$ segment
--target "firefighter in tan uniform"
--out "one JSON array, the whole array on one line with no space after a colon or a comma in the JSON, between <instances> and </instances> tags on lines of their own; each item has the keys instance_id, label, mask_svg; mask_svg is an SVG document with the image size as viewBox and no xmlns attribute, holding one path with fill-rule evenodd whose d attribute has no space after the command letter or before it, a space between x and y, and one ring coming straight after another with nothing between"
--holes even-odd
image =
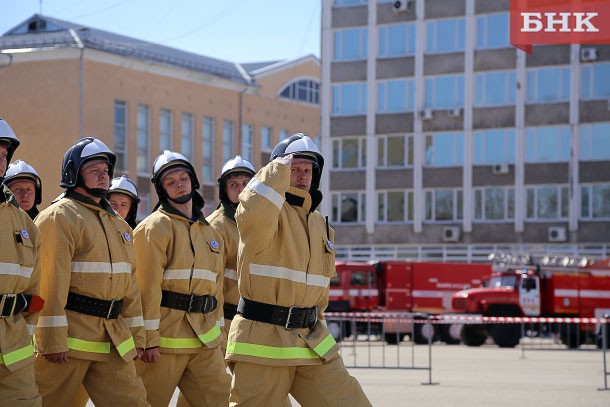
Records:
<instances>
[{"instance_id":1,"label":"firefighter in tan uniform","mask_svg":"<svg viewBox=\"0 0 610 407\"><path fill-rule=\"evenodd\" d=\"M6 185L0 184L0 247L0 405L13 407L28 406L40 406L42 401L35 382L34 369L34 353L32 338L39 312L44 302L38 297L40 284L40 271L38 259L39 237L38 230L28 215L19 208L17 201ZM1 183L14 152L19 145L19 141L10 127L4 120L0 119L0 182Z\"/></svg>"},{"instance_id":2,"label":"firefighter in tan uniform","mask_svg":"<svg viewBox=\"0 0 610 407\"><path fill-rule=\"evenodd\" d=\"M10 164L6 173L4 183L11 191L17 200L19 207L27 213L32 220L38 215L39 211L37 207L42 201L42 182L35 168L21 160L17 160Z\"/></svg>"},{"instance_id":3,"label":"firefighter in tan uniform","mask_svg":"<svg viewBox=\"0 0 610 407\"><path fill-rule=\"evenodd\" d=\"M112 180L108 193L108 200L112 208L135 230L138 207L140 200L136 186L133 181L123 175Z\"/></svg>"},{"instance_id":4,"label":"firefighter in tan uniform","mask_svg":"<svg viewBox=\"0 0 610 407\"><path fill-rule=\"evenodd\" d=\"M231 322L237 312L237 305L240 298L237 283L237 256L239 235L235 218L235 212L239 203L238 196L256 172L253 164L238 155L224 164L221 175L218 180L220 205L207 219L211 226L217 231L224 241L224 254L225 260L223 286L223 309L224 323L223 332L225 336L222 347L226 349L226 338Z\"/></svg>"},{"instance_id":5,"label":"firefighter in tan uniform","mask_svg":"<svg viewBox=\"0 0 610 407\"><path fill-rule=\"evenodd\" d=\"M289 392L302 406L371 406L357 381L349 375L338 352L339 348L323 320L323 313L328 304L330 278L335 274L333 241L335 233L317 210L322 198L318 188L324 161L318 149L309 137L298 132L279 143L272 152L272 162L259 171L240 195L236 218L240 234L238 266L239 290L241 297L238 307L238 314L233 321L229 333L226 358L231 362L233 377L230 401L230 406L285 406Z\"/></svg>"},{"instance_id":6,"label":"firefighter in tan uniform","mask_svg":"<svg viewBox=\"0 0 610 407\"><path fill-rule=\"evenodd\" d=\"M154 406L167 406L177 386L190 406L228 406L230 382L219 346L222 340L220 325L221 309L218 305L221 289L224 261L222 239L206 221L201 211L204 204L203 199L196 191L199 185L193 166L180 154L166 150L154 162L152 180L159 198L157 209L140 223L134 233L137 264L136 273L141 290L146 332L146 349L141 362L136 365L147 390L149 403Z\"/></svg>"},{"instance_id":7,"label":"firefighter in tan uniform","mask_svg":"<svg viewBox=\"0 0 610 407\"><path fill-rule=\"evenodd\" d=\"M115 156L99 139L83 138L68 150L63 158L61 186L68 190L64 196L39 214L36 221L41 233L41 292L47 302L36 327L36 339L40 355L36 361L36 380L43 398L43 406L66 406L74 402L74 396L82 383L95 406L147 406L145 388L136 373L134 361L142 355L145 342L143 319L139 291L133 270L134 257L131 228L112 209L105 198L113 171Z\"/></svg>"}]
</instances>

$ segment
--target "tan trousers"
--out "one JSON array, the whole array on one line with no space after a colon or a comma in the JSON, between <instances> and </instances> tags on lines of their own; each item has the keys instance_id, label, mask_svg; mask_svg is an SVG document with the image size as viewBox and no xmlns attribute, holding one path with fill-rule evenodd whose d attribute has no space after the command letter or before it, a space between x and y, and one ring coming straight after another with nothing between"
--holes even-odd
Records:
<instances>
[{"instance_id":1,"label":"tan trousers","mask_svg":"<svg viewBox=\"0 0 610 407\"><path fill-rule=\"evenodd\" d=\"M194 354L176 354L162 353L158 362L151 364L140 362L136 363L137 370L147 390L147 397L152 407L164 407L168 405L177 386L188 404L193 407L208 407L227 406L229 401L230 377L227 373L222 353L219 348L210 349L206 348Z\"/></svg>"},{"instance_id":2,"label":"tan trousers","mask_svg":"<svg viewBox=\"0 0 610 407\"><path fill-rule=\"evenodd\" d=\"M31 363L13 372L4 369L0 371L0 406L23 407L42 406L42 400L35 382L34 368L34 364Z\"/></svg>"},{"instance_id":3,"label":"tan trousers","mask_svg":"<svg viewBox=\"0 0 610 407\"><path fill-rule=\"evenodd\" d=\"M43 356L39 356L35 361L36 378L43 400L43 406L56 406L61 407L73 405L82 383L95 407L115 407L150 406L146 400L146 392L141 380L137 376L134 362L125 362L113 348L110 361L100 362L72 358L66 363L50 363Z\"/></svg>"},{"instance_id":4,"label":"tan trousers","mask_svg":"<svg viewBox=\"0 0 610 407\"><path fill-rule=\"evenodd\" d=\"M302 406L329 407L344 406L357 407L362 406L370 407L371 404L356 379L350 376L341 359L338 355L323 365L305 366L269 366L237 361L232 364L233 376L229 407L252 407L264 406L269 407L278 407L291 406L288 397L289 392Z\"/></svg>"}]
</instances>

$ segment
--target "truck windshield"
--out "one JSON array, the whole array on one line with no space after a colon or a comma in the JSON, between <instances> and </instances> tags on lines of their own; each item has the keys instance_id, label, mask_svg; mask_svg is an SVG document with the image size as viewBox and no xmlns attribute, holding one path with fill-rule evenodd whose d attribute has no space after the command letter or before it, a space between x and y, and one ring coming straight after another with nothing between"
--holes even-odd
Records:
<instances>
[{"instance_id":1,"label":"truck windshield","mask_svg":"<svg viewBox=\"0 0 610 407\"><path fill-rule=\"evenodd\" d=\"M517 283L517 277L515 276L495 276L490 278L488 287L494 288L501 287L508 287L515 288Z\"/></svg>"}]
</instances>

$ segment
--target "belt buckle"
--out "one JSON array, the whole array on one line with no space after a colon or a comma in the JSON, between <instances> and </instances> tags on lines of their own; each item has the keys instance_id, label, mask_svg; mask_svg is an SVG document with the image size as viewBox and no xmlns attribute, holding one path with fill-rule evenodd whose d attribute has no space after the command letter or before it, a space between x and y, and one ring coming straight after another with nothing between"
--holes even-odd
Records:
<instances>
[{"instance_id":1,"label":"belt buckle","mask_svg":"<svg viewBox=\"0 0 610 407\"><path fill-rule=\"evenodd\" d=\"M110 303L110 305L108 309L108 312L105 319L111 319L112 309L113 309L115 305L114 305L116 300L114 299L112 299Z\"/></svg>"},{"instance_id":2,"label":"belt buckle","mask_svg":"<svg viewBox=\"0 0 610 407\"><path fill-rule=\"evenodd\" d=\"M204 297L204 301L202 311L204 314L208 313L212 311L214 307L214 301L212 296L208 295L207 295L205 296Z\"/></svg>"},{"instance_id":3,"label":"belt buckle","mask_svg":"<svg viewBox=\"0 0 610 407\"><path fill-rule=\"evenodd\" d=\"M312 323L308 325L309 330L310 329L313 329L315 326L318 320L318 308L316 305L312 310L314 313L314 318Z\"/></svg>"},{"instance_id":4,"label":"belt buckle","mask_svg":"<svg viewBox=\"0 0 610 407\"><path fill-rule=\"evenodd\" d=\"M17 294L11 293L7 294L3 294L1 299L0 302L0 318L4 318L12 316L16 307L16 300ZM6 299L8 298L12 298L13 302L12 306L8 315L4 315L4 307L6 304Z\"/></svg>"},{"instance_id":5,"label":"belt buckle","mask_svg":"<svg viewBox=\"0 0 610 407\"><path fill-rule=\"evenodd\" d=\"M192 308L195 296L194 292L193 294L192 292L189 297L189 298L188 306L186 311L189 315L192 311Z\"/></svg>"},{"instance_id":6,"label":"belt buckle","mask_svg":"<svg viewBox=\"0 0 610 407\"><path fill-rule=\"evenodd\" d=\"M289 309L285 325L286 330L287 329L293 329L290 324L291 322L291 316L293 315L293 311L296 307L293 305L294 306L290 306Z\"/></svg>"}]
</instances>

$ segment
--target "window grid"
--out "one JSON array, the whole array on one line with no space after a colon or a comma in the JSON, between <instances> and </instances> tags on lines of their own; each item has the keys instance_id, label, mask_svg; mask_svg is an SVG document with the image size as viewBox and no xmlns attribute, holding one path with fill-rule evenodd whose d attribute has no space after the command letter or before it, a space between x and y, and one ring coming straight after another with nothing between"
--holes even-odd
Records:
<instances>
[{"instance_id":1,"label":"window grid","mask_svg":"<svg viewBox=\"0 0 610 407\"><path fill-rule=\"evenodd\" d=\"M479 107L490 106L494 106L511 105L515 103L516 93L516 75L515 71L491 71L493 72L477 73L475 76L475 106Z\"/></svg>"},{"instance_id":2,"label":"window grid","mask_svg":"<svg viewBox=\"0 0 610 407\"><path fill-rule=\"evenodd\" d=\"M516 134L514 129L487 129L474 132L474 164L490 164L515 163L516 139Z\"/></svg>"},{"instance_id":3,"label":"window grid","mask_svg":"<svg viewBox=\"0 0 610 407\"><path fill-rule=\"evenodd\" d=\"M229 120L224 120L223 123L223 163L234 157L234 129L233 122Z\"/></svg>"},{"instance_id":4,"label":"window grid","mask_svg":"<svg viewBox=\"0 0 610 407\"><path fill-rule=\"evenodd\" d=\"M445 19L431 20L427 21L426 26L427 38L426 53L447 53L464 51L465 45L465 18L458 18L456 19Z\"/></svg>"},{"instance_id":5,"label":"window grid","mask_svg":"<svg viewBox=\"0 0 610 407\"><path fill-rule=\"evenodd\" d=\"M149 106L143 105L138 105L137 120L137 148L136 167L138 175L149 176L150 167L149 163L150 149L150 110Z\"/></svg>"},{"instance_id":6,"label":"window grid","mask_svg":"<svg viewBox=\"0 0 610 407\"><path fill-rule=\"evenodd\" d=\"M357 138L339 138L333 140L333 169L364 169L366 166L366 137L359 137Z\"/></svg>"},{"instance_id":7,"label":"window grid","mask_svg":"<svg viewBox=\"0 0 610 407\"><path fill-rule=\"evenodd\" d=\"M610 220L610 184L581 184L581 214L580 218L584 220Z\"/></svg>"},{"instance_id":8,"label":"window grid","mask_svg":"<svg viewBox=\"0 0 610 407\"><path fill-rule=\"evenodd\" d=\"M242 125L241 156L245 159L249 161L254 161L252 160L253 152L253 128L251 124L246 123Z\"/></svg>"},{"instance_id":9,"label":"window grid","mask_svg":"<svg viewBox=\"0 0 610 407\"><path fill-rule=\"evenodd\" d=\"M203 117L202 136L202 150L203 166L202 168L203 182L210 183L214 183L214 144L215 122L214 118L208 117Z\"/></svg>"},{"instance_id":10,"label":"window grid","mask_svg":"<svg viewBox=\"0 0 610 407\"><path fill-rule=\"evenodd\" d=\"M271 152L272 150L272 142L273 144L272 135L272 129L269 127L262 126L264 127L261 127L261 150L264 152Z\"/></svg>"},{"instance_id":11,"label":"window grid","mask_svg":"<svg viewBox=\"0 0 610 407\"><path fill-rule=\"evenodd\" d=\"M606 160L610 159L610 123L595 123L593 124L585 124L581 125L581 130L580 135L581 139L580 148L580 160Z\"/></svg>"},{"instance_id":12,"label":"window grid","mask_svg":"<svg viewBox=\"0 0 610 407\"><path fill-rule=\"evenodd\" d=\"M602 99L606 99L610 98L610 81L607 80L610 76L610 62L603 63L587 64L581 67L582 77L582 86L581 93L582 99L589 100Z\"/></svg>"},{"instance_id":13,"label":"window grid","mask_svg":"<svg viewBox=\"0 0 610 407\"><path fill-rule=\"evenodd\" d=\"M425 144L425 166L432 167L458 166L463 164L463 156L464 152L463 135L462 133L438 133L433 135L426 135Z\"/></svg>"},{"instance_id":14,"label":"window grid","mask_svg":"<svg viewBox=\"0 0 610 407\"><path fill-rule=\"evenodd\" d=\"M333 84L333 115L338 116L359 115L366 114L367 106L367 92L366 83L362 82L356 82L350 83Z\"/></svg>"},{"instance_id":15,"label":"window grid","mask_svg":"<svg viewBox=\"0 0 610 407\"><path fill-rule=\"evenodd\" d=\"M379 27L379 42L378 46L379 58L389 58L407 56L411 56L415 54L415 40L416 36L414 23L402 23L400 24L394 24Z\"/></svg>"},{"instance_id":16,"label":"window grid","mask_svg":"<svg viewBox=\"0 0 610 407\"><path fill-rule=\"evenodd\" d=\"M368 28L357 27L355 28L349 28L339 29L334 31L334 61L349 61L366 59L368 51Z\"/></svg>"},{"instance_id":17,"label":"window grid","mask_svg":"<svg viewBox=\"0 0 610 407\"><path fill-rule=\"evenodd\" d=\"M506 48L510 46L509 29L509 13L496 13L477 16L476 26L477 30L477 42L476 49L489 49Z\"/></svg>"},{"instance_id":18,"label":"window grid","mask_svg":"<svg viewBox=\"0 0 610 407\"><path fill-rule=\"evenodd\" d=\"M378 81L377 85L378 91L378 98L377 113L386 113L409 112L415 111L414 110L415 84L413 79L397 79Z\"/></svg>"},{"instance_id":19,"label":"window grid","mask_svg":"<svg viewBox=\"0 0 610 407\"><path fill-rule=\"evenodd\" d=\"M280 93L280 97L313 104L319 104L319 83L313 80L298 80L286 86Z\"/></svg>"},{"instance_id":20,"label":"window grid","mask_svg":"<svg viewBox=\"0 0 610 407\"><path fill-rule=\"evenodd\" d=\"M548 67L544 68L529 69L527 72L527 103L554 103L558 102L569 101L570 97L570 67Z\"/></svg>"},{"instance_id":21,"label":"window grid","mask_svg":"<svg viewBox=\"0 0 610 407\"><path fill-rule=\"evenodd\" d=\"M475 200L475 215L474 219L477 221L512 221L514 218L514 187L487 187L485 188L474 188Z\"/></svg>"},{"instance_id":22,"label":"window grid","mask_svg":"<svg viewBox=\"0 0 610 407\"><path fill-rule=\"evenodd\" d=\"M461 189L441 188L436 189L424 189L425 199L425 220L428 221L440 222L447 221L456 221L462 219L462 195L463 193Z\"/></svg>"},{"instance_id":23,"label":"window grid","mask_svg":"<svg viewBox=\"0 0 610 407\"><path fill-rule=\"evenodd\" d=\"M172 150L173 148L172 144L173 140L173 114L171 110L165 109L161 109L160 112L159 135L160 154L165 150Z\"/></svg>"},{"instance_id":24,"label":"window grid","mask_svg":"<svg viewBox=\"0 0 610 407\"><path fill-rule=\"evenodd\" d=\"M331 196L332 208L331 221L334 223L363 223L366 221L365 202L365 193L358 191L344 191L339 193L332 193Z\"/></svg>"},{"instance_id":25,"label":"window grid","mask_svg":"<svg viewBox=\"0 0 610 407\"><path fill-rule=\"evenodd\" d=\"M377 168L399 168L412 167L414 163L414 139L412 135L391 135L387 136L378 136L378 153Z\"/></svg>"},{"instance_id":26,"label":"window grid","mask_svg":"<svg viewBox=\"0 0 610 407\"><path fill-rule=\"evenodd\" d=\"M570 130L568 126L543 126L528 128L526 132L526 163L549 162L564 162L569 160L570 148Z\"/></svg>"},{"instance_id":27,"label":"window grid","mask_svg":"<svg viewBox=\"0 0 610 407\"><path fill-rule=\"evenodd\" d=\"M182 129L181 150L183 155L191 162L193 161L194 139L194 124L193 115L190 113L182 113Z\"/></svg>"},{"instance_id":28,"label":"window grid","mask_svg":"<svg viewBox=\"0 0 610 407\"><path fill-rule=\"evenodd\" d=\"M114 104L114 152L116 156L116 160L115 171L126 173L127 171L127 163L126 159L127 155L127 106L126 102L117 100Z\"/></svg>"},{"instance_id":29,"label":"window grid","mask_svg":"<svg viewBox=\"0 0 610 407\"><path fill-rule=\"evenodd\" d=\"M540 185L536 186L526 186L526 193L527 203L526 220L563 220L567 219L569 206L568 195L568 187L563 185Z\"/></svg>"},{"instance_id":30,"label":"window grid","mask_svg":"<svg viewBox=\"0 0 610 407\"><path fill-rule=\"evenodd\" d=\"M377 223L402 223L413 222L413 191L409 190L391 190L378 192L378 210Z\"/></svg>"},{"instance_id":31,"label":"window grid","mask_svg":"<svg viewBox=\"0 0 610 407\"><path fill-rule=\"evenodd\" d=\"M458 107L463 107L464 103L464 75L449 75L447 76L441 76L427 77L425 81L425 89L426 93L425 98L425 106L429 108L442 109L450 109Z\"/></svg>"}]
</instances>

